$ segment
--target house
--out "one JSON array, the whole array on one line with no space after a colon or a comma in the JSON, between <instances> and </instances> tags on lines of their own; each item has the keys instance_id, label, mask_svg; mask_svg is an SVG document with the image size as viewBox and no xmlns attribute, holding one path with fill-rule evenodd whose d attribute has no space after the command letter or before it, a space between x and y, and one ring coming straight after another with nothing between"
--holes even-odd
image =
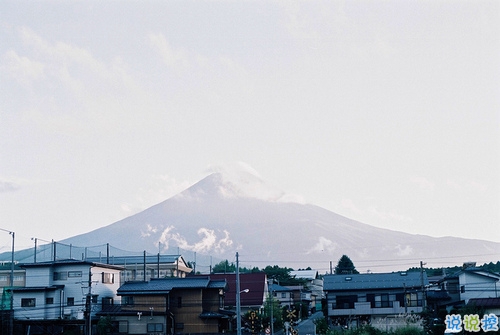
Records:
<instances>
[{"instance_id":1,"label":"house","mask_svg":"<svg viewBox=\"0 0 500 335\"><path fill-rule=\"evenodd\" d=\"M120 285L119 278L121 267L113 265L70 259L37 263L19 264L25 271L25 286L9 289L12 296L14 324L16 328L16 333L25 333L29 330L30 334L59 332L71 328L82 329L88 321L95 323L95 314L103 308L113 305L117 297L116 292Z\"/></svg>"},{"instance_id":2,"label":"house","mask_svg":"<svg viewBox=\"0 0 500 335\"><path fill-rule=\"evenodd\" d=\"M188 274L192 272L192 270L181 255L159 255L129 256L113 256L104 258L100 257L96 257L86 258L86 260L96 262L103 262L124 267L124 270L121 274L121 282L123 283L127 281L147 281L154 278L176 277L183 278Z\"/></svg>"},{"instance_id":3,"label":"house","mask_svg":"<svg viewBox=\"0 0 500 335\"><path fill-rule=\"evenodd\" d=\"M261 310L265 303L267 294L268 294L267 277L264 272L258 272L254 273L239 273L240 289L241 290L240 297L240 301L241 313L244 314L250 310ZM226 280L228 284L228 288L225 294L225 308L229 310L234 310L236 305L236 273L229 273L225 274L209 274L211 279Z\"/></svg>"},{"instance_id":4,"label":"house","mask_svg":"<svg viewBox=\"0 0 500 335\"><path fill-rule=\"evenodd\" d=\"M304 288L304 292L309 292L310 298L311 311L314 312L317 310L321 310L322 299L324 298L323 283L323 279L319 278L318 272L315 270L298 270L290 272L290 276L294 278L299 279L305 280ZM304 302L307 298L307 296L304 296Z\"/></svg>"},{"instance_id":5,"label":"house","mask_svg":"<svg viewBox=\"0 0 500 335\"><path fill-rule=\"evenodd\" d=\"M449 312L451 309L465 306L472 299L496 298L500 296L500 274L495 273L477 268L474 265L470 266L465 265L461 270L446 276L436 284L442 289L447 292L450 298L446 301L442 302L441 306L446 308Z\"/></svg>"},{"instance_id":6,"label":"house","mask_svg":"<svg viewBox=\"0 0 500 335\"><path fill-rule=\"evenodd\" d=\"M141 281L127 282L118 289L117 293L121 298L121 306L101 311L100 316L108 317L115 326L115 332L127 334L144 334L148 333L163 334L195 334L220 333L229 330L230 316L224 310L224 293L227 289L227 282L223 280L215 280L207 276L203 277L152 279L148 281Z\"/></svg>"},{"instance_id":7,"label":"house","mask_svg":"<svg viewBox=\"0 0 500 335\"><path fill-rule=\"evenodd\" d=\"M486 314L494 314L498 316L500 315L500 298L470 298L467 304L469 306L477 307L483 310L485 315Z\"/></svg>"},{"instance_id":8,"label":"house","mask_svg":"<svg viewBox=\"0 0 500 335\"><path fill-rule=\"evenodd\" d=\"M11 266L12 262L4 262L0 264L0 289L12 286L18 287L19 286L25 286L25 270L20 267L18 263L14 263L14 267ZM13 279L13 285L11 285L11 275Z\"/></svg>"},{"instance_id":9,"label":"house","mask_svg":"<svg viewBox=\"0 0 500 335\"><path fill-rule=\"evenodd\" d=\"M413 314L422 312L425 305L423 288L429 283L425 272L395 272L390 273L350 274L346 275L342 274L324 276L324 287L328 309L328 316L332 324L351 327L367 323L380 328L388 329L389 323L395 327L402 323L406 323L407 319L400 322L396 317Z\"/></svg>"},{"instance_id":10,"label":"house","mask_svg":"<svg viewBox=\"0 0 500 335\"><path fill-rule=\"evenodd\" d=\"M272 283L272 284L269 285L269 290L275 300L279 301L280 306L289 306L287 307L293 306L294 302L294 294L293 290L287 287Z\"/></svg>"}]
</instances>

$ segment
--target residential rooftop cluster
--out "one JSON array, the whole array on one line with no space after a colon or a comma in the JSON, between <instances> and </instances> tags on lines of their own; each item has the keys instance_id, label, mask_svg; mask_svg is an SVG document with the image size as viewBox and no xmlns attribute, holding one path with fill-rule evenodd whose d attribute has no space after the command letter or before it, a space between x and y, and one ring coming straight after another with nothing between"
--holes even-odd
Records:
<instances>
[{"instance_id":1,"label":"residential rooftop cluster","mask_svg":"<svg viewBox=\"0 0 500 335\"><path fill-rule=\"evenodd\" d=\"M2 293L0 328L2 334L49 334L74 331L80 334L94 334L102 327L110 334L198 334L237 333L237 317L246 331L250 323L246 317L251 310L261 316L258 329L251 332L263 332L270 327L269 311L275 310L297 310L296 319L303 319L316 312L322 312L331 327L356 327L367 324L386 330L408 324L410 318L416 325L423 326L419 315L426 311L438 320L464 306L480 307L487 313L500 314L500 274L478 268L469 263L454 273L430 276L424 271L402 271L387 273L346 273L321 275L313 269L290 271L290 277L302 279L298 285L287 285L269 277L265 272L243 273L195 273L181 255L159 255L153 256L125 256L109 258L68 259L57 259L49 261L11 264L5 263L0 269L0 286ZM277 330L284 325L275 320L272 328Z\"/></svg>"}]
</instances>

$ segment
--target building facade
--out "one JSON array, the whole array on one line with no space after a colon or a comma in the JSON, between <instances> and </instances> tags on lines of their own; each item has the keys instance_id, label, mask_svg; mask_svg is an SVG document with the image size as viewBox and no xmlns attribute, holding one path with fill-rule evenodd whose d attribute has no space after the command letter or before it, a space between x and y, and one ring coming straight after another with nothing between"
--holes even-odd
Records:
<instances>
[{"instance_id":1,"label":"building facade","mask_svg":"<svg viewBox=\"0 0 500 335\"><path fill-rule=\"evenodd\" d=\"M324 287L328 309L328 316L332 324L347 327L359 326L363 324L370 324L376 327L387 329L388 324L395 325L399 324L398 317L412 315L422 312L425 305L425 287L428 283L426 274L417 272L395 272L395 273L328 275L324 277Z\"/></svg>"},{"instance_id":2,"label":"building facade","mask_svg":"<svg viewBox=\"0 0 500 335\"><path fill-rule=\"evenodd\" d=\"M116 292L120 285L120 275L121 267L105 264L70 259L47 262L24 264L20 265L25 271L25 287L15 287L11 289L13 308L13 317L17 332L25 333L29 329L32 334L65 330L71 328L82 330L86 327L96 323L96 313L105 308L116 303L117 296Z\"/></svg>"}]
</instances>

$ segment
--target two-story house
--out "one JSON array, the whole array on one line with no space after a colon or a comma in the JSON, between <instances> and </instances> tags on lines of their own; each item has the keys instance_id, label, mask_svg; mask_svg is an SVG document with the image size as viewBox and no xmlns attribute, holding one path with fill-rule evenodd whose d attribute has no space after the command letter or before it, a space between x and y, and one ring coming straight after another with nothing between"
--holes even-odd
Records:
<instances>
[{"instance_id":1,"label":"two-story house","mask_svg":"<svg viewBox=\"0 0 500 335\"><path fill-rule=\"evenodd\" d=\"M479 269L475 267L468 267L464 266L462 270L446 276L436 284L442 289L447 292L450 298L446 301L443 302L443 306L449 311L454 308L466 306L471 299L495 298L500 297L500 274L495 273Z\"/></svg>"},{"instance_id":2,"label":"two-story house","mask_svg":"<svg viewBox=\"0 0 500 335\"><path fill-rule=\"evenodd\" d=\"M280 306L287 306L288 308L292 308L294 304L294 294L293 290L287 287L278 284L273 283L269 285L269 291L272 295L275 300L279 301Z\"/></svg>"},{"instance_id":3,"label":"two-story house","mask_svg":"<svg viewBox=\"0 0 500 335\"><path fill-rule=\"evenodd\" d=\"M394 319L398 316L422 312L425 302L424 288L428 283L425 272L396 272L392 273L383 273L336 275L327 275L323 277L328 309L328 317L334 325L353 327L367 323L380 328L388 329L388 322L396 327L398 322Z\"/></svg>"},{"instance_id":4,"label":"two-story house","mask_svg":"<svg viewBox=\"0 0 500 335\"><path fill-rule=\"evenodd\" d=\"M104 306L114 305L116 297L116 292L120 285L119 279L122 268L118 266L71 259L46 262L23 264L19 266L25 269L25 287L14 287L12 291L13 315L16 332L25 334L28 330L32 333L46 333L61 332L68 329L83 329L86 323L95 324L95 314Z\"/></svg>"},{"instance_id":5,"label":"two-story house","mask_svg":"<svg viewBox=\"0 0 500 335\"><path fill-rule=\"evenodd\" d=\"M263 272L258 272L254 273L239 273L240 290L242 291L240 295L240 301L241 313L244 314L250 310L261 310L266 301L267 289L267 275ZM229 310L235 310L236 306L236 273L218 274L210 274L210 278L220 280L227 280L228 288L225 294L225 308Z\"/></svg>"},{"instance_id":6,"label":"two-story house","mask_svg":"<svg viewBox=\"0 0 500 335\"><path fill-rule=\"evenodd\" d=\"M290 272L290 276L297 279L302 279L306 281L304 285L305 289L310 292L311 310L313 312L321 310L322 305L322 299L324 298L323 283L323 279L320 278L316 270L298 270ZM303 300L308 299L305 296Z\"/></svg>"},{"instance_id":7,"label":"two-story house","mask_svg":"<svg viewBox=\"0 0 500 335\"><path fill-rule=\"evenodd\" d=\"M213 280L209 276L201 277L196 276L185 278L168 278L152 279L148 281L141 281L127 282L118 289L117 293L121 298L121 307L102 311L99 315L109 317L114 325L117 332L128 334L194 334L221 333L229 330L230 316L224 310L224 293L227 288L227 282L223 280Z\"/></svg>"}]
</instances>

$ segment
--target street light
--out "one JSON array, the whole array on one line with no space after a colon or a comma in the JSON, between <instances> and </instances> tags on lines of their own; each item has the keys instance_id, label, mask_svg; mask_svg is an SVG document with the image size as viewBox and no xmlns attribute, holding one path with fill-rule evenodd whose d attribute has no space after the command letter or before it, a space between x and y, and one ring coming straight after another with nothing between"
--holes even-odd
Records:
<instances>
[{"instance_id":1,"label":"street light","mask_svg":"<svg viewBox=\"0 0 500 335\"><path fill-rule=\"evenodd\" d=\"M10 284L10 308L11 312L9 326L9 334L13 335L13 321L14 315L13 304L13 300L14 268L14 251L15 233L12 231L7 230L0 228L1 231L4 231L9 233L12 237L12 244L11 263Z\"/></svg>"},{"instance_id":2,"label":"street light","mask_svg":"<svg viewBox=\"0 0 500 335\"><path fill-rule=\"evenodd\" d=\"M241 303L240 294L243 293L248 293L250 290L248 288L240 291L239 288L239 278L237 281L237 305L237 334L240 335L241 335Z\"/></svg>"}]
</instances>

